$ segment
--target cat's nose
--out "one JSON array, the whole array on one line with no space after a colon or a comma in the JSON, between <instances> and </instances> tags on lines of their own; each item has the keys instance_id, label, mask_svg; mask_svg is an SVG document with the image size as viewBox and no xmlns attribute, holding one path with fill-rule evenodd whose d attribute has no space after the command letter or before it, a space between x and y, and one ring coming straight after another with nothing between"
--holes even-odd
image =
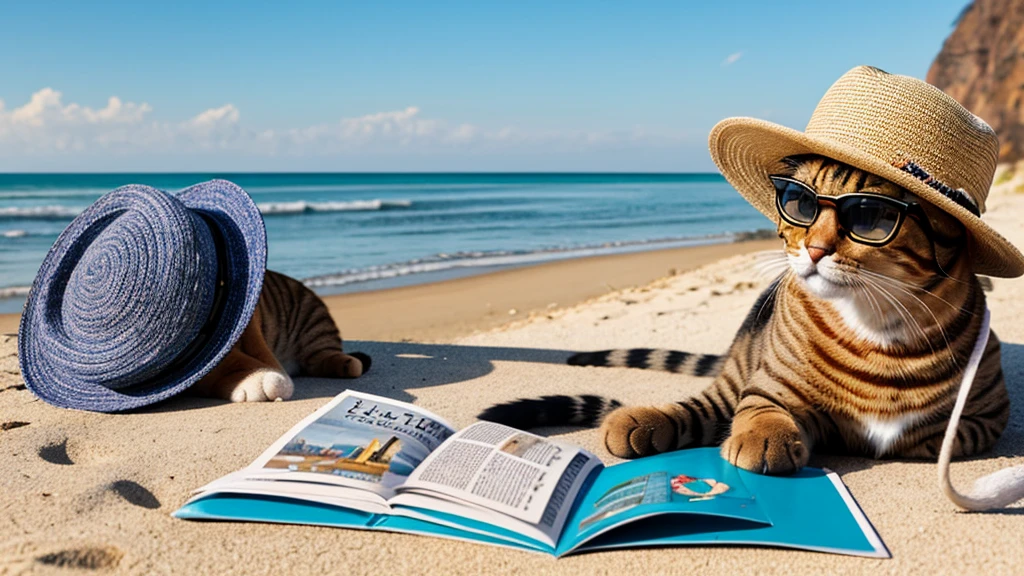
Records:
<instances>
[{"instance_id":1,"label":"cat's nose","mask_svg":"<svg viewBox=\"0 0 1024 576\"><path fill-rule=\"evenodd\" d=\"M810 258L813 263L817 263L824 257L833 251L829 249L816 246L808 246L807 251Z\"/></svg>"}]
</instances>

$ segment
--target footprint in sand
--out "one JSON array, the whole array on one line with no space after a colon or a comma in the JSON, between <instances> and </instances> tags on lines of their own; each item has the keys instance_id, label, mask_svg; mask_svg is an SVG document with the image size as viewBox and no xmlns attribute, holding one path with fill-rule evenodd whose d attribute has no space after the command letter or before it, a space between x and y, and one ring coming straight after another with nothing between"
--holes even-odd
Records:
<instances>
[{"instance_id":1,"label":"footprint in sand","mask_svg":"<svg viewBox=\"0 0 1024 576\"><path fill-rule=\"evenodd\" d=\"M152 510L158 509L162 506L158 498L148 489L137 482L122 478L99 486L83 494L81 498L81 509L86 510L94 507L105 499L104 494L113 494L134 506ZM65 437L53 440L38 449L39 457L52 464L66 466L77 464L68 453L68 438Z\"/></svg>"},{"instance_id":2,"label":"footprint in sand","mask_svg":"<svg viewBox=\"0 0 1024 576\"><path fill-rule=\"evenodd\" d=\"M89 514L97 510L108 510L112 507L123 507L123 503L146 510L159 510L163 504L149 489L135 481L122 478L108 476L108 480L83 491L74 497L72 507L75 513L81 515Z\"/></svg>"},{"instance_id":3,"label":"footprint in sand","mask_svg":"<svg viewBox=\"0 0 1024 576\"><path fill-rule=\"evenodd\" d=\"M94 570L108 569L116 567L123 557L123 552L111 546L103 547L88 547L62 550L37 557L35 561L41 564L55 567Z\"/></svg>"},{"instance_id":4,"label":"footprint in sand","mask_svg":"<svg viewBox=\"0 0 1024 576\"><path fill-rule=\"evenodd\" d=\"M113 492L131 504L137 506L148 509L157 509L161 506L160 502L151 491L134 481L121 479L114 482L109 485L109 490Z\"/></svg>"},{"instance_id":5,"label":"footprint in sand","mask_svg":"<svg viewBox=\"0 0 1024 576\"><path fill-rule=\"evenodd\" d=\"M62 465L73 465L74 463L69 456L67 450L67 437L62 440L53 442L40 447L37 454L44 460L53 464Z\"/></svg>"}]
</instances>

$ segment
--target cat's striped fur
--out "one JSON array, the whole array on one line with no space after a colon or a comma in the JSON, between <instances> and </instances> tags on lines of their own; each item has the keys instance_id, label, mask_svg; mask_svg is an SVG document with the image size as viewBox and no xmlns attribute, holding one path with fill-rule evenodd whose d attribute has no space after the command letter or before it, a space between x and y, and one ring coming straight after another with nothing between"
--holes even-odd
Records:
<instances>
[{"instance_id":1,"label":"cat's striped fur","mask_svg":"<svg viewBox=\"0 0 1024 576\"><path fill-rule=\"evenodd\" d=\"M257 308L242 336L225 358L192 389L195 393L238 401L284 400L290 398L295 388L290 376L301 375L332 378L356 378L370 368L370 357L360 353L347 354L343 352L341 335L323 301L299 281L267 269Z\"/></svg>"},{"instance_id":2,"label":"cat's striped fur","mask_svg":"<svg viewBox=\"0 0 1024 576\"><path fill-rule=\"evenodd\" d=\"M954 218L928 205L924 205L936 237L930 238L916 220L907 219L894 241L880 248L857 244L842 235L833 210L824 208L810 229L779 223L779 234L784 239L787 270L759 297L724 357L703 357L700 362L666 351L616 351L575 355L569 363L587 365L621 365L696 373L701 364L709 376L719 367L712 384L700 394L669 405L614 408L612 401L589 399L593 424L600 418L606 447L618 457L636 457L686 447L722 443L723 457L744 468L758 472L787 473L806 465L811 449L825 447L861 455L936 458L966 362L977 339L985 306L985 295L972 267L964 230ZM1007 424L1009 407L1001 366L999 339L991 334L957 433L956 455L974 454L992 447ZM821 157L788 158L789 172L825 196L864 191L911 199L908 192L878 177ZM491 408L480 417L517 425L521 405L515 402ZM807 248L817 251L818 261L811 258Z\"/></svg>"}]
</instances>

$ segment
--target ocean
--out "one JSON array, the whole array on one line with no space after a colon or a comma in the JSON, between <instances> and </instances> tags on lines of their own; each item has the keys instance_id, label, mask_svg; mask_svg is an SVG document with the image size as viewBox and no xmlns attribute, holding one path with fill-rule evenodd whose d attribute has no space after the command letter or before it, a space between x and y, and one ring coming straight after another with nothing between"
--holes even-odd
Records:
<instances>
[{"instance_id":1,"label":"ocean","mask_svg":"<svg viewBox=\"0 0 1024 576\"><path fill-rule=\"evenodd\" d=\"M59 234L76 215L106 192L124 184L141 183L172 192L211 178L228 178L248 191L265 216L269 247L268 267L301 279L322 294L374 289L440 280L497 269L566 258L732 241L736 234L767 228L771 225L717 174L283 174L261 173L237 174L0 174L0 312L19 312L41 261Z\"/></svg>"}]
</instances>

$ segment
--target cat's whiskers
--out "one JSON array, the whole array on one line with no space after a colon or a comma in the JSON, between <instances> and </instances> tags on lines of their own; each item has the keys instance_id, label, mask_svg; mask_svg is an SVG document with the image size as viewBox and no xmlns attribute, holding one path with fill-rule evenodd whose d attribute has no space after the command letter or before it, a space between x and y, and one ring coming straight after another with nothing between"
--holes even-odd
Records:
<instances>
[{"instance_id":1,"label":"cat's whiskers","mask_svg":"<svg viewBox=\"0 0 1024 576\"><path fill-rule=\"evenodd\" d=\"M900 303L898 299L880 284L867 277L862 277L860 280L882 297L900 317L905 327L915 328L918 333L927 341L926 334L922 327L914 320L913 316L905 306Z\"/></svg>"},{"instance_id":2,"label":"cat's whiskers","mask_svg":"<svg viewBox=\"0 0 1024 576\"><path fill-rule=\"evenodd\" d=\"M780 269L788 265L788 259L784 251L780 250L769 250L754 253L754 270L762 277L776 277L775 272Z\"/></svg>"},{"instance_id":3,"label":"cat's whiskers","mask_svg":"<svg viewBox=\"0 0 1024 576\"><path fill-rule=\"evenodd\" d=\"M756 318L760 319L762 313L766 305L776 297L780 287L788 281L792 276L792 270L787 270L780 275L777 282L775 282L770 292L763 302L758 311Z\"/></svg>"},{"instance_id":4,"label":"cat's whiskers","mask_svg":"<svg viewBox=\"0 0 1024 576\"><path fill-rule=\"evenodd\" d=\"M777 254L770 258L766 257L760 258L755 258L756 265L770 264L782 261L786 261L787 257L783 254Z\"/></svg>"},{"instance_id":5,"label":"cat's whiskers","mask_svg":"<svg viewBox=\"0 0 1024 576\"><path fill-rule=\"evenodd\" d=\"M959 368L959 364L954 353L941 322L938 319L934 313L926 303L907 289L901 287L897 284L889 284L894 288L900 291L910 297L932 317L934 323L943 339L953 365Z\"/></svg>"},{"instance_id":6,"label":"cat's whiskers","mask_svg":"<svg viewBox=\"0 0 1024 576\"><path fill-rule=\"evenodd\" d=\"M893 296L880 287L864 279L860 279L868 293L876 293L881 296L892 305L892 308L900 318L900 325L904 328L916 328L905 312L900 309L898 302L894 300ZM914 377L904 369L902 363L895 363L891 368L899 378L905 381L911 380ZM890 326L890 331L896 326ZM915 326L920 331L920 326ZM906 331L902 332L906 337Z\"/></svg>"},{"instance_id":7,"label":"cat's whiskers","mask_svg":"<svg viewBox=\"0 0 1024 576\"><path fill-rule=\"evenodd\" d=\"M875 292L886 300L894 311L899 315L904 325L917 328L917 330L923 337L925 334L923 329L912 321L912 315L909 315L909 310L898 301L891 293L886 290L882 286L868 278L860 278L864 285Z\"/></svg>"},{"instance_id":8,"label":"cat's whiskers","mask_svg":"<svg viewBox=\"0 0 1024 576\"><path fill-rule=\"evenodd\" d=\"M772 259L786 256L785 255L785 251L780 249L773 249L769 250L764 250L755 252L751 254L755 259L760 259L767 258Z\"/></svg>"},{"instance_id":9,"label":"cat's whiskers","mask_svg":"<svg viewBox=\"0 0 1024 576\"><path fill-rule=\"evenodd\" d=\"M864 296L873 312L875 312L878 319L882 324L883 328L888 327L887 317L883 312L880 305L870 289L862 279L858 278L853 278L854 284L859 294Z\"/></svg>"},{"instance_id":10,"label":"cat's whiskers","mask_svg":"<svg viewBox=\"0 0 1024 576\"><path fill-rule=\"evenodd\" d=\"M766 251L758 252L753 254L753 260L758 264L772 263L786 260L785 252L780 250L774 250L770 251Z\"/></svg>"},{"instance_id":11,"label":"cat's whiskers","mask_svg":"<svg viewBox=\"0 0 1024 576\"><path fill-rule=\"evenodd\" d=\"M860 268L859 272L873 277L879 280L901 285L924 293L942 302L954 310L974 316L974 312L955 305L951 303L934 293L918 285L897 279L890 276L869 270L864 268Z\"/></svg>"},{"instance_id":12,"label":"cat's whiskers","mask_svg":"<svg viewBox=\"0 0 1024 576\"><path fill-rule=\"evenodd\" d=\"M936 354L936 351L927 333L916 318L902 302L882 285L866 277L862 279L873 287L894 306L907 325L916 329L921 338L928 346L932 354ZM947 342L947 349L949 349L948 339ZM944 332L942 337L945 339Z\"/></svg>"},{"instance_id":13,"label":"cat's whiskers","mask_svg":"<svg viewBox=\"0 0 1024 576\"><path fill-rule=\"evenodd\" d=\"M754 270L757 275L763 279L771 278L773 279L778 277L779 273L789 267L788 261L784 260L762 265L755 265Z\"/></svg>"},{"instance_id":14,"label":"cat's whiskers","mask_svg":"<svg viewBox=\"0 0 1024 576\"><path fill-rule=\"evenodd\" d=\"M967 286L971 286L974 285L970 282L959 279L952 276L945 272L941 267L937 265L939 271L939 275L945 279Z\"/></svg>"},{"instance_id":15,"label":"cat's whiskers","mask_svg":"<svg viewBox=\"0 0 1024 576\"><path fill-rule=\"evenodd\" d=\"M908 326L906 318L898 308L890 303L888 312L884 309L876 294L880 290L868 284L863 278L853 278L854 289L859 289L858 294L863 295L872 311L876 313L876 317L879 323L875 330L890 334L898 329L902 333L905 332L904 328ZM898 319L894 319L892 312L895 312ZM894 340L898 338L893 337Z\"/></svg>"}]
</instances>

